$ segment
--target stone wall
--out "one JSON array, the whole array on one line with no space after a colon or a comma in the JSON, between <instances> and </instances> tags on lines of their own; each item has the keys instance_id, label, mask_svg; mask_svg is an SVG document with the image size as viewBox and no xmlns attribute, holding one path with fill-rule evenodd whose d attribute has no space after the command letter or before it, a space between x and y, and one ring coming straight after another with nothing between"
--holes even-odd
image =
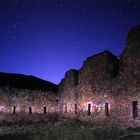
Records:
<instances>
[{"instance_id":1,"label":"stone wall","mask_svg":"<svg viewBox=\"0 0 140 140\"><path fill-rule=\"evenodd\" d=\"M78 117L79 119L100 122L107 122L114 123L125 126L130 127L140 126L140 66L140 26L137 26L130 30L126 43L126 47L123 52L119 61L118 58L108 51L105 51L99 54L89 57L83 64L80 70L76 71L78 74L78 76L74 75L71 71L67 73L65 77L62 81L59 86L59 94L61 94L59 104L64 109L66 104L70 109L66 111L62 111L64 116L65 115L72 117ZM74 85L74 77L78 78L78 84Z\"/></svg>"},{"instance_id":2,"label":"stone wall","mask_svg":"<svg viewBox=\"0 0 140 140\"><path fill-rule=\"evenodd\" d=\"M90 57L84 62L82 67L79 71L79 84L84 85L82 84L99 85L103 83L101 82L104 82L108 80L110 80L110 78L114 77L118 74L118 70L119 64L117 57L113 55L113 54L108 51L105 51L99 54L95 55L94 55Z\"/></svg>"},{"instance_id":3,"label":"stone wall","mask_svg":"<svg viewBox=\"0 0 140 140\"><path fill-rule=\"evenodd\" d=\"M49 112L51 113L55 112L59 112L60 115L64 115L68 117L74 118L78 118L82 120L91 121L95 121L99 123L111 123L128 127L135 127L140 126L140 26L137 26L130 30L128 35L125 48L119 59L109 51L105 51L99 54L91 56L85 61L82 66L79 70L69 70L65 75L64 79L60 82L59 86L58 95L53 91L33 90L27 89L13 88L8 86L0 87L0 113L21 114L30 114L28 113L37 114L35 113L41 114Z\"/></svg>"},{"instance_id":4,"label":"stone wall","mask_svg":"<svg viewBox=\"0 0 140 140\"><path fill-rule=\"evenodd\" d=\"M120 77L122 78L121 80L125 85L127 87L131 87L132 85L135 89L136 85L138 88L140 84L140 74L139 76L140 68L140 25L138 26L134 26L136 27L132 28L128 34L128 36L126 42L126 46L120 58Z\"/></svg>"},{"instance_id":5,"label":"stone wall","mask_svg":"<svg viewBox=\"0 0 140 140\"><path fill-rule=\"evenodd\" d=\"M76 105L78 95L77 90L78 80L79 72L76 70L68 70L70 71L66 72L65 77L61 82L59 86L59 93L58 93L60 96L59 105L59 109L60 113L62 113L66 115L69 115L70 113L71 117L74 113L75 107L75 103Z\"/></svg>"},{"instance_id":6,"label":"stone wall","mask_svg":"<svg viewBox=\"0 0 140 140\"><path fill-rule=\"evenodd\" d=\"M19 114L29 114L29 109L31 114L38 113L56 112L57 112L58 107L58 100L56 94L52 92L49 92L38 90L20 89L12 88L8 86L4 87L1 87L0 93L1 97L0 108L0 112L2 113Z\"/></svg>"}]
</instances>

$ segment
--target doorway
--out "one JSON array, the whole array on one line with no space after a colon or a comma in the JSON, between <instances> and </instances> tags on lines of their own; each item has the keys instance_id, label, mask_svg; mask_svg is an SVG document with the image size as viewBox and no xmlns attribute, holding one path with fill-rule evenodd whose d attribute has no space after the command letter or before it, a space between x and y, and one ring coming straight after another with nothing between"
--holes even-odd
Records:
<instances>
[{"instance_id":1,"label":"doorway","mask_svg":"<svg viewBox=\"0 0 140 140\"><path fill-rule=\"evenodd\" d=\"M46 114L46 107L44 107L44 114Z\"/></svg>"},{"instance_id":2,"label":"doorway","mask_svg":"<svg viewBox=\"0 0 140 140\"><path fill-rule=\"evenodd\" d=\"M77 114L77 104L75 104L75 114Z\"/></svg>"},{"instance_id":3,"label":"doorway","mask_svg":"<svg viewBox=\"0 0 140 140\"><path fill-rule=\"evenodd\" d=\"M133 118L139 117L138 116L138 102L137 101L133 101L132 103L133 109Z\"/></svg>"},{"instance_id":4,"label":"doorway","mask_svg":"<svg viewBox=\"0 0 140 140\"><path fill-rule=\"evenodd\" d=\"M29 114L32 114L32 109L33 108L29 107Z\"/></svg>"},{"instance_id":5,"label":"doorway","mask_svg":"<svg viewBox=\"0 0 140 140\"><path fill-rule=\"evenodd\" d=\"M91 114L91 104L88 104L88 116L92 115Z\"/></svg>"},{"instance_id":6,"label":"doorway","mask_svg":"<svg viewBox=\"0 0 140 140\"><path fill-rule=\"evenodd\" d=\"M13 114L16 114L16 107L14 105L13 110Z\"/></svg>"},{"instance_id":7,"label":"doorway","mask_svg":"<svg viewBox=\"0 0 140 140\"><path fill-rule=\"evenodd\" d=\"M108 116L109 116L109 110L108 103L105 103L105 115Z\"/></svg>"}]
</instances>

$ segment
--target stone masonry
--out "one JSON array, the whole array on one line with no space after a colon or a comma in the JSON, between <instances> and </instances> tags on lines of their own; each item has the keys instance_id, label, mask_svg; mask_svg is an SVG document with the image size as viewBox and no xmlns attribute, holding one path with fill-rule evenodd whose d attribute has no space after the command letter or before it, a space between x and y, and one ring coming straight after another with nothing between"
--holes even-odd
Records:
<instances>
[{"instance_id":1,"label":"stone masonry","mask_svg":"<svg viewBox=\"0 0 140 140\"><path fill-rule=\"evenodd\" d=\"M39 85L36 82L29 87L30 82L25 85L29 88L25 88L19 83L17 88L9 85L2 85L0 88L0 115L5 113L16 114L45 114L49 112L52 113L57 113L62 116L65 116L71 118L76 118L81 120L102 123L111 123L128 127L140 127L140 25L133 27L129 32L126 42L126 46L124 50L119 58L110 52L106 50L98 54L92 56L88 58L84 62L82 66L78 71L73 69L66 72L65 76L62 80L58 86L58 90L52 90L52 87L56 89L57 89L57 86L49 83L51 86L50 90L46 90L46 85L44 90L41 89L41 83L38 89L33 89L34 84ZM10 83L15 86L12 82L16 82L14 80ZM43 86L46 84L41 81ZM26 78L23 80L26 81Z\"/></svg>"},{"instance_id":2,"label":"stone masonry","mask_svg":"<svg viewBox=\"0 0 140 140\"><path fill-rule=\"evenodd\" d=\"M59 111L64 115L70 117L75 117L83 120L101 122L109 122L118 124L129 127L133 127L140 126L140 24L131 29L128 35L126 42L126 46L124 50L119 59L109 51L105 51L99 54L91 56L84 62L82 67L78 70L71 70L67 72L64 78L59 85L59 91L60 98L59 103L60 109Z\"/></svg>"}]
</instances>

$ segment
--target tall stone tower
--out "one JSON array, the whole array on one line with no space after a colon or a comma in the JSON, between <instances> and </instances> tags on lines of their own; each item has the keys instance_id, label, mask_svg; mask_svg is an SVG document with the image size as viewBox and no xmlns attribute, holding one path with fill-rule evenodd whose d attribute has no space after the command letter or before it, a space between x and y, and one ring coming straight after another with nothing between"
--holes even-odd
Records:
<instances>
[{"instance_id":1,"label":"tall stone tower","mask_svg":"<svg viewBox=\"0 0 140 140\"><path fill-rule=\"evenodd\" d=\"M136 86L140 85L140 25L138 25L136 26L129 31L128 36L126 42L126 46L120 58L120 75L121 79L125 82L125 85L136 87Z\"/></svg>"}]
</instances>

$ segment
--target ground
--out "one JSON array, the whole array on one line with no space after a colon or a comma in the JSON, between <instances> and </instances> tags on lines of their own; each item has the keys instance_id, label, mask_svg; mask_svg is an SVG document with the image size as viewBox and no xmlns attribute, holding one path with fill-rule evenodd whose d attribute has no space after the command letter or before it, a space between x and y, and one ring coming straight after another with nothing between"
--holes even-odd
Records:
<instances>
[{"instance_id":1,"label":"ground","mask_svg":"<svg viewBox=\"0 0 140 140\"><path fill-rule=\"evenodd\" d=\"M75 119L71 120L63 117L59 118L56 114L49 114L47 118L49 119L36 121L29 120L27 121L22 119L15 122L11 121L1 121L0 126L0 139L5 140L12 140L10 139L17 140L45 140L109 140L119 140L117 139L124 140L128 140L132 139L136 140L140 139L140 129L138 128L124 128L112 125L104 124L100 124L88 122L82 122L79 120ZM19 117L17 116L13 116L17 118Z\"/></svg>"}]
</instances>

